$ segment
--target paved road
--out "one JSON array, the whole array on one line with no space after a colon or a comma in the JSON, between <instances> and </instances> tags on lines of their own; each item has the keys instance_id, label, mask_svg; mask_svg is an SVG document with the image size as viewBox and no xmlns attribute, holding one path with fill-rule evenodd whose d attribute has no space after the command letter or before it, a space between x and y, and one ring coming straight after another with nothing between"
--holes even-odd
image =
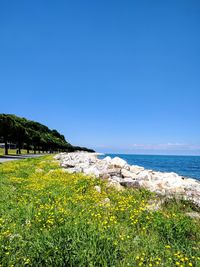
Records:
<instances>
[{"instance_id":1,"label":"paved road","mask_svg":"<svg viewBox=\"0 0 200 267\"><path fill-rule=\"evenodd\" d=\"M29 158L40 157L38 156L48 155L46 154L30 154L28 155L12 155L4 156L0 156L0 163L1 163L9 161L24 159Z\"/></svg>"}]
</instances>

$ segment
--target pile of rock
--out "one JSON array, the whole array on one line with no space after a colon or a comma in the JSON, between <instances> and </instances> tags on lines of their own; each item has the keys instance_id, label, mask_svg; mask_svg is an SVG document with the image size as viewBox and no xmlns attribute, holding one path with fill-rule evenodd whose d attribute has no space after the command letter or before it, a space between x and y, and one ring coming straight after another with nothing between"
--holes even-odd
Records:
<instances>
[{"instance_id":1,"label":"pile of rock","mask_svg":"<svg viewBox=\"0 0 200 267\"><path fill-rule=\"evenodd\" d=\"M177 197L181 197L187 200L193 201L196 205L200 206L200 182L194 179L186 178L179 175L175 173L168 173L158 172L150 170L146 170L142 167L134 165L130 165L124 160L118 157L112 158L108 156L103 159L98 158L99 153L77 152L72 153L61 153L55 156L55 159L59 160L61 165L67 172L74 173L82 173L104 179L108 179L109 184L115 187L119 190L121 190L125 187L145 188L153 192L164 195L173 195Z\"/></svg>"}]
</instances>

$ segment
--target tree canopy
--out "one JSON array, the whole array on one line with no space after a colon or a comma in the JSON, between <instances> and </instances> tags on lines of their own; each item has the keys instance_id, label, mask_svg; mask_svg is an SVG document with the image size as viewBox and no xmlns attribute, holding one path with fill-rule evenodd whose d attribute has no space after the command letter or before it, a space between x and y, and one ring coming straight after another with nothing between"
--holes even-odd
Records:
<instances>
[{"instance_id":1,"label":"tree canopy","mask_svg":"<svg viewBox=\"0 0 200 267\"><path fill-rule=\"evenodd\" d=\"M19 117L15 115L11 114L0 114L0 140L5 143L5 154L8 155L8 143L12 143L16 144L19 155L21 152L22 147L23 148L27 149L27 154L31 148L34 152L39 151L51 151L49 152L58 151L63 151L72 152L78 150L82 150L90 152L93 152L93 150L81 147L74 146L67 142L64 135L60 134L56 129L51 130L46 126L38 122Z\"/></svg>"}]
</instances>

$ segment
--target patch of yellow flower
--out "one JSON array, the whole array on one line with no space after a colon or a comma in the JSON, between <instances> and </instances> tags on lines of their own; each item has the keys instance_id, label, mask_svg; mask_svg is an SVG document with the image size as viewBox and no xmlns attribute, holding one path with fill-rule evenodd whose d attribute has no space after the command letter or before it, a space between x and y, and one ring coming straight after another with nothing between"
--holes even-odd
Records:
<instances>
[{"instance_id":1,"label":"patch of yellow flower","mask_svg":"<svg viewBox=\"0 0 200 267\"><path fill-rule=\"evenodd\" d=\"M69 174L60 169L57 162L53 161L49 156L47 160L37 161L28 169L28 161L23 161L15 163L8 163L2 166L2 172L11 186L12 184L14 192L10 201L10 205L15 208L13 217L6 214L0 220L0 226L1 242L8 243L12 245L10 237L18 231L27 231L28 237L32 231L48 233L70 222L75 226L80 224L93 227L102 240L110 240L113 245L116 249L127 245L131 248L138 242L142 243L142 239L148 234L148 230L152 225L154 217L154 212L148 210L148 199L142 199L133 194L132 191L122 191L118 192L111 188L107 187L106 182L79 174ZM163 266L166 261L170 262L175 266L193 266L193 262L199 258L193 258L178 252L174 253L174 249L171 245L165 244L162 255L159 254L154 257L150 253L145 255L142 245L139 252L132 261L136 262L137 266ZM19 262L25 265L31 265L31 258L27 256L20 256ZM21 212L22 216L22 220L16 226L14 217ZM10 249L6 245L5 252L6 258L10 257ZM95 188L96 185L100 185L102 190L100 194ZM176 218L176 214L169 215L163 214L163 216ZM25 209L27 214L22 214ZM152 244L147 244L150 249ZM12 266L12 259L9 266Z\"/></svg>"}]
</instances>

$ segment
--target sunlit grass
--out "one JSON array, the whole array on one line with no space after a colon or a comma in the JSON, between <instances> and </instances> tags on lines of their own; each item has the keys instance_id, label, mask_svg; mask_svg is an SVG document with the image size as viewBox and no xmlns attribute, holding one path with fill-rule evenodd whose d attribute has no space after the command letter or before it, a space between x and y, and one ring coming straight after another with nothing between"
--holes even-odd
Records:
<instances>
[{"instance_id":1,"label":"sunlit grass","mask_svg":"<svg viewBox=\"0 0 200 267\"><path fill-rule=\"evenodd\" d=\"M17 155L17 149L8 149L8 154L11 155ZM0 156L5 155L5 149L4 148L0 148ZM23 154L27 154L27 150L23 149L21 151L22 156ZM30 154L34 154L34 151L32 150L29 151Z\"/></svg>"},{"instance_id":2,"label":"sunlit grass","mask_svg":"<svg viewBox=\"0 0 200 267\"><path fill-rule=\"evenodd\" d=\"M169 201L160 211L148 211L148 201L158 197L144 190L135 190L131 189L118 192L107 186L107 182L79 174L69 174L60 169L58 163L53 160L51 155L46 157L4 163L0 165L0 266L183 266L199 266L200 227L199 221L186 217L185 212L193 209L191 204L180 201ZM101 187L101 194L95 189L97 185Z\"/></svg>"}]
</instances>

